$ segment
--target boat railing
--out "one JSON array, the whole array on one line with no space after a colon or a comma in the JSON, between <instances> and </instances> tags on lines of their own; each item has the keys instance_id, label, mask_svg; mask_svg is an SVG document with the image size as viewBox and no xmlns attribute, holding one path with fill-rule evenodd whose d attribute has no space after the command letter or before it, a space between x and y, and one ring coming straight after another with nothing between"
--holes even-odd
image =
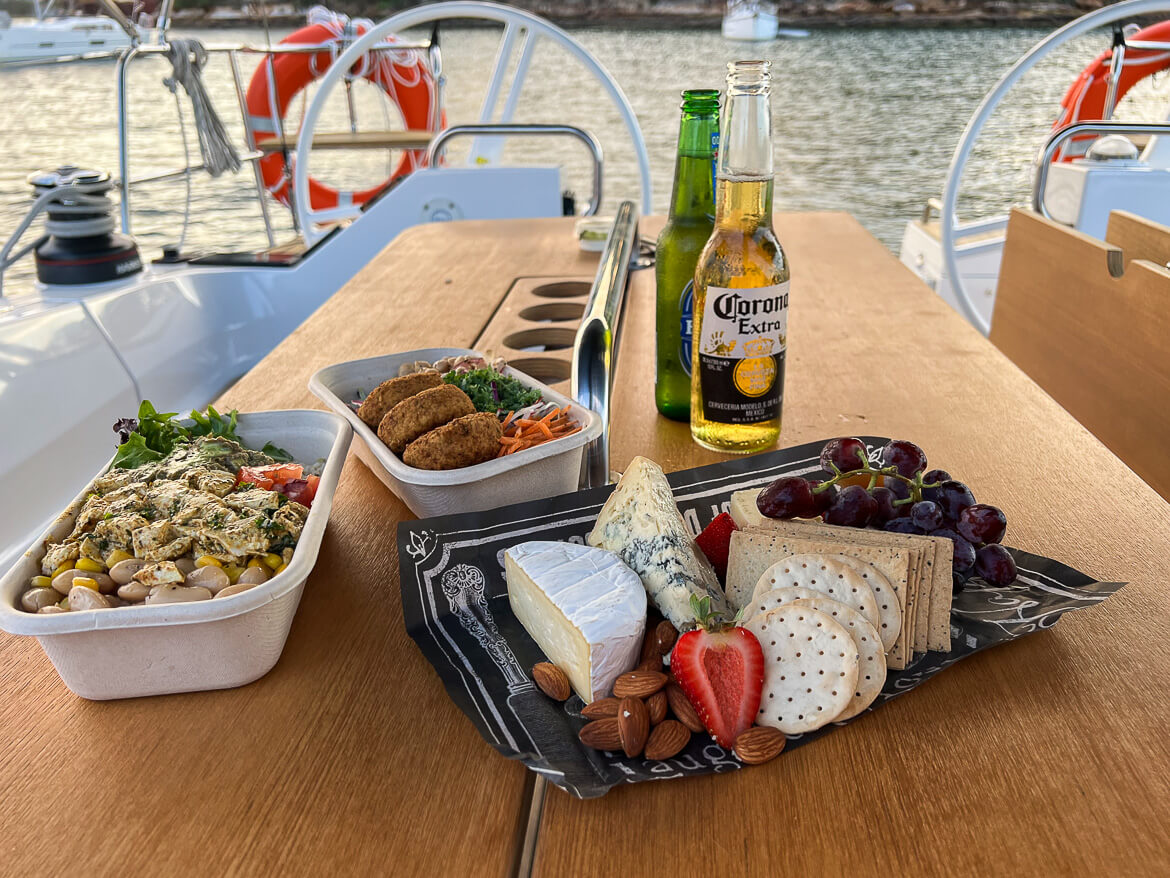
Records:
<instances>
[{"instance_id":1,"label":"boat railing","mask_svg":"<svg viewBox=\"0 0 1170 878\"><path fill-rule=\"evenodd\" d=\"M1045 203L1048 175L1054 159L1065 142L1072 138L1084 135L1123 135L1170 136L1170 122L1150 123L1138 123L1107 121L1088 121L1068 125L1052 133L1041 149L1037 159L1037 171L1034 175L1032 197L1033 209L1042 216L1048 219L1053 219Z\"/></svg>"},{"instance_id":2,"label":"boat railing","mask_svg":"<svg viewBox=\"0 0 1170 878\"><path fill-rule=\"evenodd\" d=\"M296 145L295 139L286 138L282 119L272 119L279 136L262 150L256 142L247 107L244 81L240 66L240 56L259 56L269 66L268 75L274 81L273 58L280 55L330 53L338 56L359 36L342 34L338 39L323 43L301 44L256 45L241 43L207 44L203 46L209 55L227 55L243 127L247 152L238 157L251 167L255 194L260 210L269 247L276 246L276 238L259 161L271 152L278 151L290 156ZM168 55L173 49L169 41L148 44L136 41L117 58L116 91L118 122L118 176L120 196L120 225L123 233L132 234L131 193L134 186L179 178L205 168L202 163L136 177L131 175L129 152L128 70L131 61L143 57ZM437 81L441 76L441 56L438 45L429 40L383 41L370 48L371 52L426 53L426 62ZM330 135L319 135L325 148L424 148L429 140L411 145L392 138L343 138L336 143L327 143ZM291 162L286 160L285 171L290 199L294 197L291 182ZM358 134L352 101L348 101L351 133ZM432 116L438 125L441 115L437 106ZM164 33L163 19L160 15L160 32ZM293 221L296 225L296 211L292 210ZM436 88L436 103L440 99Z\"/></svg>"},{"instance_id":3,"label":"boat railing","mask_svg":"<svg viewBox=\"0 0 1170 878\"><path fill-rule=\"evenodd\" d=\"M584 406L593 410L601 417L602 432L587 451L583 469L584 482L589 488L609 483L609 435L611 402L622 311L632 263L637 254L639 213L633 201L623 201L619 207L593 283L582 321L575 336L571 375L571 396Z\"/></svg>"},{"instance_id":4,"label":"boat railing","mask_svg":"<svg viewBox=\"0 0 1170 878\"><path fill-rule=\"evenodd\" d=\"M525 123L483 123L451 126L435 135L427 149L427 167L436 167L450 141L462 137L513 137L519 135L542 136L561 136L575 138L586 145L593 161L592 190L591 198L584 212L585 217L595 215L601 206L603 194L603 152L601 144L594 135L579 127L563 124Z\"/></svg>"}]
</instances>

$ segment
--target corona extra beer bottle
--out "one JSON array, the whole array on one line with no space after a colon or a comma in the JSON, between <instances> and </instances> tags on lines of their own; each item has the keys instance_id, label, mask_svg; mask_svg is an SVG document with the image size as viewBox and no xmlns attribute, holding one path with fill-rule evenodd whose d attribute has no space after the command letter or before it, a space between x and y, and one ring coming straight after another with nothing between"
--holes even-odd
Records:
<instances>
[{"instance_id":1,"label":"corona extra beer bottle","mask_svg":"<svg viewBox=\"0 0 1170 878\"><path fill-rule=\"evenodd\" d=\"M716 184L716 211L713 231L699 258L694 281L694 322L691 387L691 432L695 441L705 447L724 452L749 453L771 446L778 438L781 422L789 289L789 265L772 228L773 168L770 103L770 61L742 61L729 64L728 86L723 114Z\"/></svg>"},{"instance_id":2,"label":"corona extra beer bottle","mask_svg":"<svg viewBox=\"0 0 1170 878\"><path fill-rule=\"evenodd\" d=\"M674 180L668 221L658 239L656 253L656 362L655 401L658 411L666 417L682 421L689 420L691 394L693 287L696 262L713 229L715 162L718 150L719 91L711 89L684 91Z\"/></svg>"}]
</instances>

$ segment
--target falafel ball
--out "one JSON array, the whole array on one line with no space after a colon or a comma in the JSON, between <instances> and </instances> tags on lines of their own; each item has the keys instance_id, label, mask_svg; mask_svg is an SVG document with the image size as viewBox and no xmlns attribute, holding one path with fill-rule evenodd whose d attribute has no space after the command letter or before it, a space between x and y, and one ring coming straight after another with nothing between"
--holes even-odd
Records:
<instances>
[{"instance_id":1,"label":"falafel ball","mask_svg":"<svg viewBox=\"0 0 1170 878\"><path fill-rule=\"evenodd\" d=\"M475 412L475 406L467 395L457 386L450 384L443 384L420 392L401 401L384 416L378 427L378 437L396 454L401 455L407 446L421 435L454 419Z\"/></svg>"},{"instance_id":2,"label":"falafel ball","mask_svg":"<svg viewBox=\"0 0 1170 878\"><path fill-rule=\"evenodd\" d=\"M440 373L436 371L414 373L386 380L376 387L363 401L356 414L370 427L377 428L387 412L403 400L424 390L439 386L442 382Z\"/></svg>"},{"instance_id":3,"label":"falafel ball","mask_svg":"<svg viewBox=\"0 0 1170 878\"><path fill-rule=\"evenodd\" d=\"M402 457L407 465L426 470L448 470L469 466L492 459L498 455L503 429L498 417L492 412L477 412L456 419L424 434L409 444Z\"/></svg>"}]
</instances>

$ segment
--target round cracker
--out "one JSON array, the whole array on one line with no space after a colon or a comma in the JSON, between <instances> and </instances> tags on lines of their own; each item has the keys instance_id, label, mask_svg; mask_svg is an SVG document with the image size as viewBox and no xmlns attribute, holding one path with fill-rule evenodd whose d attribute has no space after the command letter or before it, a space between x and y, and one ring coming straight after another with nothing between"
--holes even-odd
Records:
<instances>
[{"instance_id":1,"label":"round cracker","mask_svg":"<svg viewBox=\"0 0 1170 878\"><path fill-rule=\"evenodd\" d=\"M815 609L788 604L764 612L743 624L760 642L764 658L764 681L757 724L775 727L786 734L797 734L812 731L833 721L850 703L855 692L859 670L859 653L848 631L830 616Z\"/></svg>"},{"instance_id":2,"label":"round cracker","mask_svg":"<svg viewBox=\"0 0 1170 878\"><path fill-rule=\"evenodd\" d=\"M856 570L870 586L874 594L880 621L878 630L884 650L888 652L894 645L901 630L902 622L901 603L892 585L887 577L868 562L843 554L830 556L840 560Z\"/></svg>"},{"instance_id":3,"label":"round cracker","mask_svg":"<svg viewBox=\"0 0 1170 878\"><path fill-rule=\"evenodd\" d=\"M846 628L858 650L859 656L858 678L853 697L842 713L834 718L834 722L844 721L858 715L868 707L882 690L886 677L885 653L878 631L858 610L823 596L804 598L792 602L790 606L802 606L825 613Z\"/></svg>"},{"instance_id":4,"label":"round cracker","mask_svg":"<svg viewBox=\"0 0 1170 878\"><path fill-rule=\"evenodd\" d=\"M803 587L779 587L757 592L757 596L753 600L744 610L740 618L744 620L749 620L768 610L788 604L797 599L823 596L822 593Z\"/></svg>"},{"instance_id":5,"label":"round cracker","mask_svg":"<svg viewBox=\"0 0 1170 878\"><path fill-rule=\"evenodd\" d=\"M771 590L784 587L800 587L807 588L859 610L878 629L881 624L877 601L873 591L864 578L851 566L831 556L817 553L800 553L778 561L765 571L757 582L756 594L762 589Z\"/></svg>"}]
</instances>

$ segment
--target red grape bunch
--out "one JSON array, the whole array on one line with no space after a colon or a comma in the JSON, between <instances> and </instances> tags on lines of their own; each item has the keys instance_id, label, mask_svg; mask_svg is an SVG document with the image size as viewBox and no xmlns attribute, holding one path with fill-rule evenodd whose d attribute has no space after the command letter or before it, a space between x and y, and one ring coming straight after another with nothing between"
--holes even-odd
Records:
<instances>
[{"instance_id":1,"label":"red grape bunch","mask_svg":"<svg viewBox=\"0 0 1170 878\"><path fill-rule=\"evenodd\" d=\"M974 573L992 585L1005 586L1014 581L1018 572L1011 554L1001 544L1007 525L1005 514L995 506L977 503L969 487L941 469L927 470L927 459L921 448L906 440L890 440L872 459L863 441L849 437L832 439L823 446L819 461L827 477L818 480L786 475L766 486L757 499L758 510L765 516L778 519L821 518L828 524L948 538L953 542L956 588Z\"/></svg>"}]
</instances>

